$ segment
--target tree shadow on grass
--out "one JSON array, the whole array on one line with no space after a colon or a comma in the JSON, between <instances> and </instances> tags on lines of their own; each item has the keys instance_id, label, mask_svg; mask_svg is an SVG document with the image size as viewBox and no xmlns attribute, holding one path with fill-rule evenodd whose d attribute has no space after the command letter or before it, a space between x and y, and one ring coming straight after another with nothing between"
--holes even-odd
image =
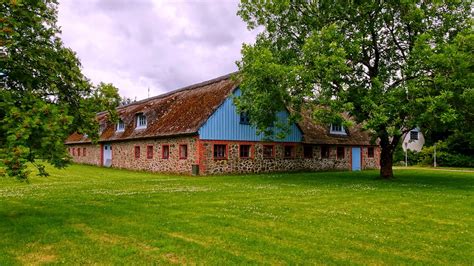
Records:
<instances>
[{"instance_id":1,"label":"tree shadow on grass","mask_svg":"<svg viewBox=\"0 0 474 266\"><path fill-rule=\"evenodd\" d=\"M395 171L395 177L390 180L384 180L378 179L379 173L377 170L369 170L360 172L322 172L280 173L256 175L252 175L253 178L266 182L274 183L316 186L329 186L333 185L337 186L354 185L358 185L362 184L375 186L381 189L385 188L390 189L397 187L403 188L432 189L446 189L468 191L474 189L474 175L470 173L464 173L436 171L428 171L424 170L418 171Z\"/></svg>"},{"instance_id":2,"label":"tree shadow on grass","mask_svg":"<svg viewBox=\"0 0 474 266\"><path fill-rule=\"evenodd\" d=\"M16 239L24 244L28 243L32 241L37 241L42 239L42 236L47 237L50 231L52 231L59 227L63 227L68 218L68 215L63 213L59 213L59 211L53 211L49 208L39 208L31 206L19 206L15 206L7 207L0 210L0 235L8 235L15 234L14 238L9 237L9 239Z\"/></svg>"}]
</instances>

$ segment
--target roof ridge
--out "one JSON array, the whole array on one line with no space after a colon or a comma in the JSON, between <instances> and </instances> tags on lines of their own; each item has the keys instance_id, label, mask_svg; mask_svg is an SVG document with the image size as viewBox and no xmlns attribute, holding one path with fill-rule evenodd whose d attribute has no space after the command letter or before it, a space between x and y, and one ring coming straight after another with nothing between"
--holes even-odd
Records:
<instances>
[{"instance_id":1,"label":"roof ridge","mask_svg":"<svg viewBox=\"0 0 474 266\"><path fill-rule=\"evenodd\" d=\"M179 92L195 89L214 83L224 80L228 79L233 75L239 72L235 71L212 79L197 83L176 89L165 93L147 98L128 104L117 107L116 109L120 109L138 104L142 104L149 101L166 97ZM108 111L104 111L97 113L97 115L102 114L107 112Z\"/></svg>"}]
</instances>

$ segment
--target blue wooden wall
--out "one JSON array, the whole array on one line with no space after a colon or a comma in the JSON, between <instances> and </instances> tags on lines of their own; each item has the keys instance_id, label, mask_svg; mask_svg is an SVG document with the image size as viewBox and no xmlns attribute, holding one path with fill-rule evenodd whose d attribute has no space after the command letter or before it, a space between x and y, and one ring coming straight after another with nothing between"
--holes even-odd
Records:
<instances>
[{"instance_id":1,"label":"blue wooden wall","mask_svg":"<svg viewBox=\"0 0 474 266\"><path fill-rule=\"evenodd\" d=\"M225 101L214 113L199 130L200 139L211 140L228 140L251 141L260 141L264 139L264 135L258 135L255 126L240 124L240 114L236 112L236 107L233 103L232 97L228 97ZM296 124L291 124L291 133L283 139L273 138L274 141L285 142L302 142L302 133ZM285 112L279 112L277 115L279 121L287 121L289 113ZM233 94L237 96L242 92L239 89L236 89Z\"/></svg>"}]
</instances>

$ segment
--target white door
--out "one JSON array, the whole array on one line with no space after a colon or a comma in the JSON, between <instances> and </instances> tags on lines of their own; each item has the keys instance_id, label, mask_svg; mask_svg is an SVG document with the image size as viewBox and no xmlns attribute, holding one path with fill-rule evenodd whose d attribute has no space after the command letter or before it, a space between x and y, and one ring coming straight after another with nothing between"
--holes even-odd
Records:
<instances>
[{"instance_id":1,"label":"white door","mask_svg":"<svg viewBox=\"0 0 474 266\"><path fill-rule=\"evenodd\" d=\"M110 167L112 163L112 148L111 144L104 144L103 147L103 166L108 167Z\"/></svg>"}]
</instances>

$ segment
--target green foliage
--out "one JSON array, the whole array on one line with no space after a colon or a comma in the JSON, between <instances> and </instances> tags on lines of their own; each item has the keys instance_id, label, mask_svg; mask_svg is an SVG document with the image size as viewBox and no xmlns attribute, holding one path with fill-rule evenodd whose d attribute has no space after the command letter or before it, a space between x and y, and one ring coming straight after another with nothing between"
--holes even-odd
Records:
<instances>
[{"instance_id":1,"label":"green foliage","mask_svg":"<svg viewBox=\"0 0 474 266\"><path fill-rule=\"evenodd\" d=\"M405 152L402 147L402 143L400 142L397 146L395 150L393 155L393 159L396 165L401 166L405 166ZM408 149L407 154L407 162L408 166L411 166L416 165L420 163L420 158L421 154L419 152Z\"/></svg>"},{"instance_id":2,"label":"green foliage","mask_svg":"<svg viewBox=\"0 0 474 266\"><path fill-rule=\"evenodd\" d=\"M448 142L440 141L436 143L436 161L438 166L455 167L474 167L474 154L463 154L455 152L450 146ZM435 145L431 146L426 146L421 150L420 155L420 163L424 165L434 165L434 157Z\"/></svg>"},{"instance_id":3,"label":"green foliage","mask_svg":"<svg viewBox=\"0 0 474 266\"><path fill-rule=\"evenodd\" d=\"M60 37L60 29L57 25L57 0L28 1L0 1L0 48L5 49L6 55L0 57L0 69L2 85L0 92L0 158L6 166L6 172L10 175L26 181L29 173L25 165L27 161L36 165L40 175L47 175L42 165L34 162L40 158L59 168L66 166L70 159L65 147L64 142L68 135L75 131L87 134L96 140L98 129L95 114L98 110L111 110L113 105L118 105L116 89L109 84L101 84L95 90L81 72L79 59L71 49L64 47Z\"/></svg>"},{"instance_id":4,"label":"green foliage","mask_svg":"<svg viewBox=\"0 0 474 266\"><path fill-rule=\"evenodd\" d=\"M471 7L468 1L354 1L270 1L242 0L238 13L251 29L263 29L254 45L243 45L242 58L238 63L242 95L236 102L238 109L249 112L252 122L263 133L270 121L274 120L274 114L288 106L297 113L303 110L315 110L314 118L325 124L345 120L341 113L348 113L357 123L361 123L379 139L382 150L381 176L391 177L392 155L402 135L417 126L459 125L462 117L468 116L472 119L472 112L473 57L473 30Z\"/></svg>"}]
</instances>

